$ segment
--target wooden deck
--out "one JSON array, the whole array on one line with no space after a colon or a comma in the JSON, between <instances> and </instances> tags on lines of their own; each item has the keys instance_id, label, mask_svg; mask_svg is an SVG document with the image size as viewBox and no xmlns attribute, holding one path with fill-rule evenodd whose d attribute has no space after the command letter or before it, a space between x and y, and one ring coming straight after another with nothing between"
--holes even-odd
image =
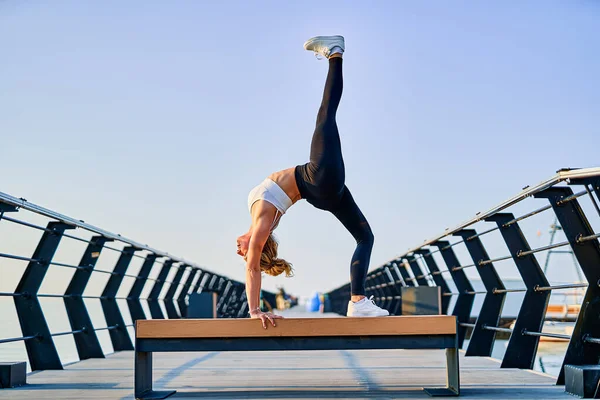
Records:
<instances>
[{"instance_id":1,"label":"wooden deck","mask_svg":"<svg viewBox=\"0 0 600 400\"><path fill-rule=\"evenodd\" d=\"M154 389L174 389L179 392L169 399L190 399L205 398L228 399L308 399L336 398L359 399L425 399L429 398L419 387L445 384L445 350L361 350L353 351L224 352L196 353L156 353L154 360ZM87 360L69 365L63 371L46 371L29 374L27 387L0 390L0 399L133 399L133 352L121 352L110 355L105 359ZM564 387L554 385L555 378L537 372L499 368L499 362L488 358L466 358L461 353L461 397L472 399L573 399L564 392Z\"/></svg>"},{"instance_id":2,"label":"wooden deck","mask_svg":"<svg viewBox=\"0 0 600 400\"><path fill-rule=\"evenodd\" d=\"M425 399L429 397L414 386L443 385L445 377L445 358L443 350L399 350L391 351L369 350L365 351L298 351L281 353L273 352L181 353L156 354L154 371L155 389L167 388L179 391L172 399L220 398L225 399L307 399L311 398L386 399ZM23 388L0 390L0 399L133 399L133 352L114 353L105 359L87 360L67 366L65 370L34 373L28 376L28 385ZM553 386L554 379L539 373L519 370L501 369L496 361L485 358L463 358L461 362L462 397L474 399L572 399L561 387Z\"/></svg>"}]
</instances>

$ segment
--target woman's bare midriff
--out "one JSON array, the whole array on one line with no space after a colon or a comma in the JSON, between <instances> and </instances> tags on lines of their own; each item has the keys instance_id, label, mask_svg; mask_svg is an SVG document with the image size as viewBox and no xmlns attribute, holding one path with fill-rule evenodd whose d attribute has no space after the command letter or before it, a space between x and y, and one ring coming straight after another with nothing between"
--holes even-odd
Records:
<instances>
[{"instance_id":1,"label":"woman's bare midriff","mask_svg":"<svg viewBox=\"0 0 600 400\"><path fill-rule=\"evenodd\" d=\"M295 168L293 167L287 169L276 172L268 176L268 178L275 182L288 196L292 200L292 204L296 202L301 198L296 181L295 176Z\"/></svg>"}]
</instances>

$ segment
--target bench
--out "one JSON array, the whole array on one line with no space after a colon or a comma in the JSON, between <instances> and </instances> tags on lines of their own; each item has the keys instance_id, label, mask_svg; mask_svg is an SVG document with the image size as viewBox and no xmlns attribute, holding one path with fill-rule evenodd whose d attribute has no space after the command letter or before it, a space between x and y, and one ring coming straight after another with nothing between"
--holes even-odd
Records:
<instances>
[{"instance_id":1,"label":"bench","mask_svg":"<svg viewBox=\"0 0 600 400\"><path fill-rule=\"evenodd\" d=\"M152 352L210 351L256 351L289 350L343 350L366 349L446 349L447 369L447 380L445 388L424 388L430 396L458 396L460 391L457 331L457 324L455 316L394 316L379 318L317 318L283 319L277 320L277 327L270 326L265 330L259 321L250 319L191 319L169 320L136 320L135 367L135 399L164 399L176 391L154 391L152 384Z\"/></svg>"}]
</instances>

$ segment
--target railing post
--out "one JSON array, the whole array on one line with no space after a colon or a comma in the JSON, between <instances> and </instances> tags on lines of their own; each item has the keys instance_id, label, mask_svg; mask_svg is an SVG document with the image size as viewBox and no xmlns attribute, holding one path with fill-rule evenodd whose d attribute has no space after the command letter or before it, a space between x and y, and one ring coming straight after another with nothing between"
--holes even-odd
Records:
<instances>
[{"instance_id":1,"label":"railing post","mask_svg":"<svg viewBox=\"0 0 600 400\"><path fill-rule=\"evenodd\" d=\"M389 300L384 308L390 312L390 315L397 315L398 309L400 302L400 291L398 288L396 281L390 270L389 264L383 265L383 275L382 277L385 282L387 277L386 287L387 291Z\"/></svg>"},{"instance_id":2,"label":"railing post","mask_svg":"<svg viewBox=\"0 0 600 400\"><path fill-rule=\"evenodd\" d=\"M371 272L370 272L366 275L364 286L365 284L365 294L368 298L372 295L376 297L377 298L376 294L374 289L374 285L372 285L371 281L373 280L373 276Z\"/></svg>"},{"instance_id":3,"label":"railing post","mask_svg":"<svg viewBox=\"0 0 600 400\"><path fill-rule=\"evenodd\" d=\"M199 287L198 292L201 293L207 289L213 276L211 273L205 271L202 277L201 282L199 279Z\"/></svg>"},{"instance_id":4,"label":"railing post","mask_svg":"<svg viewBox=\"0 0 600 400\"><path fill-rule=\"evenodd\" d=\"M233 299L233 304L230 308L231 310L228 315L235 318L239 318L243 317L241 311L244 305L244 300L245 286L236 281L234 285L234 290L235 296Z\"/></svg>"},{"instance_id":5,"label":"railing post","mask_svg":"<svg viewBox=\"0 0 600 400\"><path fill-rule=\"evenodd\" d=\"M175 268L177 268L175 275L171 284L165 296L164 301L165 306L167 313L169 319L176 319L181 318L177 311L175 307L174 298L176 291L180 283L185 270L188 266L185 264L181 264Z\"/></svg>"},{"instance_id":6,"label":"railing post","mask_svg":"<svg viewBox=\"0 0 600 400\"><path fill-rule=\"evenodd\" d=\"M402 287L406 287L409 285L408 284L405 279L397 262L396 263L395 261L390 263L391 268L395 271L398 278L398 280L396 280L397 285L399 280Z\"/></svg>"},{"instance_id":7,"label":"railing post","mask_svg":"<svg viewBox=\"0 0 600 400\"><path fill-rule=\"evenodd\" d=\"M415 284L413 285L417 286L417 282L419 286L429 286L429 282L426 280L425 275L426 273L422 270L417 261L414 255L410 255L406 257L410 266L412 271L415 278Z\"/></svg>"},{"instance_id":8,"label":"railing post","mask_svg":"<svg viewBox=\"0 0 600 400\"><path fill-rule=\"evenodd\" d=\"M126 327L119 307L115 298L134 254L138 249L132 246L128 246L123 249L110 277L109 278L101 296L101 304L107 324L114 351L134 350L130 336Z\"/></svg>"},{"instance_id":9,"label":"railing post","mask_svg":"<svg viewBox=\"0 0 600 400\"><path fill-rule=\"evenodd\" d=\"M221 315L225 314L227 307L227 306L231 299L230 297L231 295L230 291L232 288L232 283L231 281L227 281L227 283L222 296L221 296L217 305L217 313Z\"/></svg>"},{"instance_id":10,"label":"railing post","mask_svg":"<svg viewBox=\"0 0 600 400\"><path fill-rule=\"evenodd\" d=\"M439 272L440 271L435 260L434 260L430 250L426 249L422 249L415 251L415 253L421 255L428 267L432 278L436 285L441 287L442 295L441 304L442 302L442 314L447 314L449 306L451 299L448 295L451 291L448 285L445 280Z\"/></svg>"},{"instance_id":11,"label":"railing post","mask_svg":"<svg viewBox=\"0 0 600 400\"><path fill-rule=\"evenodd\" d=\"M275 295L269 292L263 291L262 292L262 298L263 302L267 302L271 307L271 308L276 307ZM222 287L223 283L221 282L219 286L219 296L221 292L222 294ZM219 318L223 316L218 314L217 317Z\"/></svg>"},{"instance_id":12,"label":"railing post","mask_svg":"<svg viewBox=\"0 0 600 400\"><path fill-rule=\"evenodd\" d=\"M599 364L600 350L598 345L585 342L587 337L600 338L600 325L599 321L600 311L600 245L597 239L580 242L578 238L595 235L579 203L576 199L561 203L562 199L574 194L570 187L553 187L536 194L535 198L545 198L549 200L577 260L589 284L581 306L558 379L557 384L564 384L564 366L568 364L576 365ZM596 182L595 187L600 187L600 182Z\"/></svg>"},{"instance_id":13,"label":"railing post","mask_svg":"<svg viewBox=\"0 0 600 400\"><path fill-rule=\"evenodd\" d=\"M164 319L164 315L160 306L159 301L159 297L161 292L164 285L170 269L174 261L168 258L164 263L151 290L150 295L149 293L148 303L152 318L153 319Z\"/></svg>"},{"instance_id":14,"label":"railing post","mask_svg":"<svg viewBox=\"0 0 600 400\"><path fill-rule=\"evenodd\" d=\"M205 283L202 286L202 292L208 291L209 292L213 292L217 293L217 297L219 293L216 286L219 280L220 279L218 275L211 273L207 278Z\"/></svg>"},{"instance_id":15,"label":"railing post","mask_svg":"<svg viewBox=\"0 0 600 400\"><path fill-rule=\"evenodd\" d=\"M25 341L26 348L32 371L54 369L64 369L61 362L46 321L37 294L60 242L65 229L74 229L72 225L54 221L48 223L47 229L43 234L32 256L33 261L30 261L15 291L19 295L14 297L15 306L22 332L24 337L33 336L36 338Z\"/></svg>"},{"instance_id":16,"label":"railing post","mask_svg":"<svg viewBox=\"0 0 600 400\"><path fill-rule=\"evenodd\" d=\"M531 249L524 235L517 222L505 225L516 218L510 213L498 213L487 218L486 221L492 221L497 223L501 234L510 252L527 289L520 309L501 364L501 368L510 368L533 369L539 341L539 337L523 335L523 331L541 332L551 291L536 292L536 287L550 286L535 256L531 254L523 257L518 256L520 252L530 251Z\"/></svg>"},{"instance_id":17,"label":"railing post","mask_svg":"<svg viewBox=\"0 0 600 400\"><path fill-rule=\"evenodd\" d=\"M200 288L203 280L205 279L207 272L200 270L199 269L199 274L198 278L195 283L191 293L198 293L198 291Z\"/></svg>"},{"instance_id":18,"label":"railing post","mask_svg":"<svg viewBox=\"0 0 600 400\"><path fill-rule=\"evenodd\" d=\"M187 314L187 306L186 299L191 286L193 281L199 270L198 268L191 268L190 272L181 290L177 300L180 312L182 318L186 318Z\"/></svg>"},{"instance_id":19,"label":"railing post","mask_svg":"<svg viewBox=\"0 0 600 400\"><path fill-rule=\"evenodd\" d=\"M416 286L416 282L411 279L406 268L406 263L404 263L402 259L397 259L393 261L396 265L398 270L399 271L406 286Z\"/></svg>"},{"instance_id":20,"label":"railing post","mask_svg":"<svg viewBox=\"0 0 600 400\"><path fill-rule=\"evenodd\" d=\"M131 316L133 322L140 320L145 320L146 316L141 303L140 297L152 268L158 256L155 253L151 253L146 255L145 259L133 284L127 297L127 301Z\"/></svg>"},{"instance_id":21,"label":"railing post","mask_svg":"<svg viewBox=\"0 0 600 400\"><path fill-rule=\"evenodd\" d=\"M478 233L473 229L464 229L453 234L462 237L485 287L487 292L474 328L471 337L466 353L467 356L491 356L496 335L496 331L488 330L484 329L485 326L498 327L506 293L495 293L495 289L503 290L505 288L492 263L482 265L481 262L490 260L488 255L479 237L470 238Z\"/></svg>"},{"instance_id":22,"label":"railing post","mask_svg":"<svg viewBox=\"0 0 600 400\"><path fill-rule=\"evenodd\" d=\"M65 292L64 302L72 331L82 330L82 332L74 333L74 339L80 360L95 358L105 358L104 354L82 296L91 276L105 243L113 240L100 236L93 236L83 254L79 264L80 269L76 270Z\"/></svg>"},{"instance_id":23,"label":"railing post","mask_svg":"<svg viewBox=\"0 0 600 400\"><path fill-rule=\"evenodd\" d=\"M384 309L390 310L389 309L393 300L392 292L386 278L387 276L384 267L379 267L376 274L377 285L380 290L381 303Z\"/></svg>"},{"instance_id":24,"label":"railing post","mask_svg":"<svg viewBox=\"0 0 600 400\"><path fill-rule=\"evenodd\" d=\"M366 291L365 295L369 298L372 294L377 302L381 302L385 301L386 296L386 292L382 286L382 281L380 278L382 272L381 268L377 268L377 269L368 273L367 278L365 283L366 287Z\"/></svg>"},{"instance_id":25,"label":"railing post","mask_svg":"<svg viewBox=\"0 0 600 400\"><path fill-rule=\"evenodd\" d=\"M455 270L452 269L461 265L454 251L449 245L449 241L438 241L431 244L431 246L438 247L444 261L457 288L459 293L452 315L456 316L458 323L458 344L461 349L468 329L460 324L469 323L474 300L474 294L469 293L474 291L472 286L463 269Z\"/></svg>"},{"instance_id":26,"label":"railing post","mask_svg":"<svg viewBox=\"0 0 600 400\"><path fill-rule=\"evenodd\" d=\"M242 303L240 307L240 309L238 313L238 318L243 318L248 317L247 311L248 313L249 308L246 295L245 287L244 285L244 289L241 294L240 298Z\"/></svg>"},{"instance_id":27,"label":"railing post","mask_svg":"<svg viewBox=\"0 0 600 400\"><path fill-rule=\"evenodd\" d=\"M347 302L350 297L350 283L347 283L342 286L336 289L329 293L330 294L331 310L336 313L341 315L345 314L344 307L347 306ZM240 296L240 300L242 303L240 309L238 313L238 317L243 317L247 304L245 297L245 290Z\"/></svg>"},{"instance_id":28,"label":"railing post","mask_svg":"<svg viewBox=\"0 0 600 400\"><path fill-rule=\"evenodd\" d=\"M391 315L397 315L399 309L401 305L401 289L397 286L401 286L398 282L394 277L390 269L389 264L386 264L384 268L385 273L389 281L388 286L390 288L390 292L391 300L387 308Z\"/></svg>"}]
</instances>

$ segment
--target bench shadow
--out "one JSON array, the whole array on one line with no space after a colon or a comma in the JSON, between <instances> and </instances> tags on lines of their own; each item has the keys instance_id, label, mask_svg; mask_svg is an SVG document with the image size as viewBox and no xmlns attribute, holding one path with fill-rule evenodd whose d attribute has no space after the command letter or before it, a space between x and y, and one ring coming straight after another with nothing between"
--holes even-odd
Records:
<instances>
[{"instance_id":1,"label":"bench shadow","mask_svg":"<svg viewBox=\"0 0 600 400\"><path fill-rule=\"evenodd\" d=\"M431 398L420 388L410 388L403 389L375 390L351 390L347 389L335 390L302 390L278 388L267 390L241 390L207 391L179 391L168 399L187 398L222 399L283 399L287 398L304 399L326 399L337 398L360 399L426 399ZM526 398L530 399L537 398L546 400L570 398L563 390L551 390L541 387L521 388L503 387L494 388L462 388L460 398L475 398L479 400L516 399Z\"/></svg>"},{"instance_id":2,"label":"bench shadow","mask_svg":"<svg viewBox=\"0 0 600 400\"><path fill-rule=\"evenodd\" d=\"M429 397L422 389L406 390L302 390L273 389L273 390L226 391L216 391L178 392L169 398L175 399L180 398L228 399L283 399L287 398L302 399L329 399L333 398L364 399L384 399L427 398Z\"/></svg>"},{"instance_id":3,"label":"bench shadow","mask_svg":"<svg viewBox=\"0 0 600 400\"><path fill-rule=\"evenodd\" d=\"M103 390L119 388L119 383L113 382L115 383L45 383L41 384L33 383L28 383L25 385L11 389L10 390L59 390Z\"/></svg>"}]
</instances>

